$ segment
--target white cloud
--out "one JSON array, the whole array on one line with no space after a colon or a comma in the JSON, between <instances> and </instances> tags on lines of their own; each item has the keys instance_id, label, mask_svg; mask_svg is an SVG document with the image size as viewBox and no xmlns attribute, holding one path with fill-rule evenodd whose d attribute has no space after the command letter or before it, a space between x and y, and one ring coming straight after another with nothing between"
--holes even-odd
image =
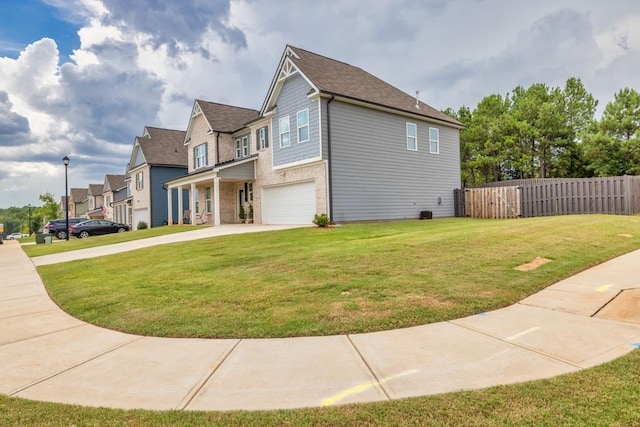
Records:
<instances>
[{"instance_id":1,"label":"white cloud","mask_svg":"<svg viewBox=\"0 0 640 427\"><path fill-rule=\"evenodd\" d=\"M194 1L152 0L45 0L79 25L80 47L72 52L70 62L62 63L55 40L33 40L16 59L0 58L0 92L9 95L0 104L0 143L5 146L0 163L0 207L38 202L37 196L48 190L60 196L61 157L71 156L70 179L75 188L102 181L106 173L123 173L134 139L146 125L184 129L194 98L198 98L259 109L286 43L359 66L409 93L421 89L421 99L437 108L472 106L491 93L506 93L517 85L538 82L561 86L571 76L580 77L603 105L623 86L640 88L640 4L635 0L618 0L615 7L599 0L507 1L383 0L365 3L355 0L275 2L268 0ZM2 134L15 136L3 141Z\"/></svg>"}]
</instances>

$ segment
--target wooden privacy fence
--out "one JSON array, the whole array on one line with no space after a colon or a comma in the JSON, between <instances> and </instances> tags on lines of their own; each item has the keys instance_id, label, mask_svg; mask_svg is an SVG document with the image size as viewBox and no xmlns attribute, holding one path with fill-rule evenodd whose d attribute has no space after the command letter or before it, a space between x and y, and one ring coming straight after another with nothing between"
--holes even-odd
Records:
<instances>
[{"instance_id":1,"label":"wooden privacy fence","mask_svg":"<svg viewBox=\"0 0 640 427\"><path fill-rule=\"evenodd\" d=\"M506 218L598 213L628 215L640 213L640 176L622 176L616 177L573 179L538 179L505 181L488 184L479 188L467 188L463 190L456 190L456 215L477 218Z\"/></svg>"}]
</instances>

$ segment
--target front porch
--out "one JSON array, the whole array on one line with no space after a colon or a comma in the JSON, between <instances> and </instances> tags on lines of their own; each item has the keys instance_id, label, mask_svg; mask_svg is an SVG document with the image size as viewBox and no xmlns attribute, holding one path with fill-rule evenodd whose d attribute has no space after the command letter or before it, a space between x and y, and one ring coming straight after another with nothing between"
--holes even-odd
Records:
<instances>
[{"instance_id":1,"label":"front porch","mask_svg":"<svg viewBox=\"0 0 640 427\"><path fill-rule=\"evenodd\" d=\"M241 209L248 215L250 204L253 209L253 187L255 179L255 164L256 156L251 158L232 161L199 171L193 172L185 176L165 183L167 187L167 202L169 207L168 224L191 224L195 225L208 224L215 226L223 224L234 224L239 222ZM177 206L178 218L174 217L173 205L177 202ZM184 201L183 190L188 192L188 200ZM177 190L177 201L174 198L173 190Z\"/></svg>"}]
</instances>

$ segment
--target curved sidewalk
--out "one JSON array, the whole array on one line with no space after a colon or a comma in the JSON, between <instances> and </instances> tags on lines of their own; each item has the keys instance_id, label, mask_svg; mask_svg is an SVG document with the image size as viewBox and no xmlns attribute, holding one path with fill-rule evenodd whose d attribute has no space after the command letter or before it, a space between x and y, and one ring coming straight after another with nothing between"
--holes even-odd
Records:
<instances>
[{"instance_id":1,"label":"curved sidewalk","mask_svg":"<svg viewBox=\"0 0 640 427\"><path fill-rule=\"evenodd\" d=\"M62 312L49 298L32 262L15 242L5 242L0 249L0 393L32 399L85 405L124 408L212 410L297 408L385 400L485 387L549 377L593 366L623 355L640 345L640 251L632 252L560 282L508 308L452 321L384 332L338 336L277 339L175 339L136 336L103 329L80 321Z\"/></svg>"}]
</instances>

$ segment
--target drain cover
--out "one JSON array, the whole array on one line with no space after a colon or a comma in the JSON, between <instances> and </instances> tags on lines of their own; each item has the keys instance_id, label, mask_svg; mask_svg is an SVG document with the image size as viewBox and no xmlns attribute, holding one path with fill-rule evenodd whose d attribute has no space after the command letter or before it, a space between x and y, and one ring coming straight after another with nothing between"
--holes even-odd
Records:
<instances>
[{"instance_id":1,"label":"drain cover","mask_svg":"<svg viewBox=\"0 0 640 427\"><path fill-rule=\"evenodd\" d=\"M640 289L622 291L618 296L597 313L596 317L628 322L640 324Z\"/></svg>"}]
</instances>

